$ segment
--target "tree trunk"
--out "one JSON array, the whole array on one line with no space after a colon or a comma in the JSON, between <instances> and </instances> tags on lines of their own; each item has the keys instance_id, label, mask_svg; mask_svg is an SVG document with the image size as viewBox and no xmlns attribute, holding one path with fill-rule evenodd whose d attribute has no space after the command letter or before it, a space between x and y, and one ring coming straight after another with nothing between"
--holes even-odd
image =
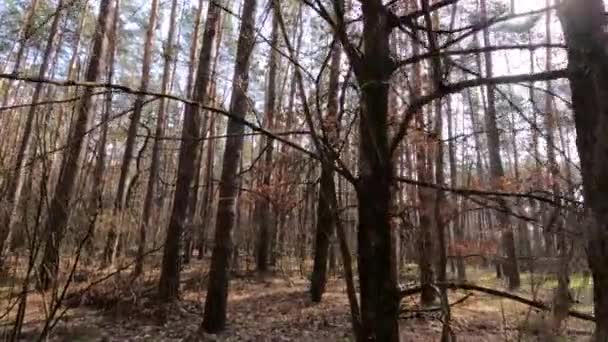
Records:
<instances>
[{"instance_id":1,"label":"tree trunk","mask_svg":"<svg viewBox=\"0 0 608 342\"><path fill-rule=\"evenodd\" d=\"M236 197L239 190L238 169L242 151L244 138L244 127L242 123L231 117L228 121L226 143L224 152L222 172L219 187L219 199L216 222L215 241L209 275L209 281L206 299L202 328L209 333L219 332L225 328L228 290L229 282L228 265L232 247L231 234L236 222ZM230 113L243 120L248 110L248 102L247 93L249 81L249 71L252 53L255 42L255 15L257 0L245 0L242 11L240 32L238 39L230 108Z\"/></svg>"},{"instance_id":2,"label":"tree trunk","mask_svg":"<svg viewBox=\"0 0 608 342\"><path fill-rule=\"evenodd\" d=\"M179 294L180 270L180 263L179 256L183 230L191 185L195 172L199 172L193 168L199 152L198 145L199 136L201 131L201 111L199 106L193 105L187 105L185 111L181 138L182 144L180 149L176 188L170 220L165 242L159 288L159 293L161 300L170 301L177 299ZM195 83L192 96L193 100L200 104L206 103L211 74L210 73L212 57L212 51L217 31L217 22L220 16L220 3L211 3L208 9Z\"/></svg>"},{"instance_id":3,"label":"tree trunk","mask_svg":"<svg viewBox=\"0 0 608 342\"><path fill-rule=\"evenodd\" d=\"M320 302L325 291L327 276L328 259L331 235L333 235L335 224L335 213L331 212L330 202L331 196L335 196L334 172L330 165L323 165L321 172L319 195L317 205L317 220L316 227L313 271L311 277L311 284L310 291L312 302Z\"/></svg>"},{"instance_id":4,"label":"tree trunk","mask_svg":"<svg viewBox=\"0 0 608 342\"><path fill-rule=\"evenodd\" d=\"M486 87L487 97L486 126L490 164L490 173L492 185L501 188L503 179L505 175L500 152L500 139L496 115L495 93L494 86L490 85ZM505 254L504 267L504 271L508 281L508 285L510 289L517 289L520 285L520 279L517 258L515 250L515 241L512 227L508 214L504 212L499 212L497 216L502 235L502 246ZM484 54L485 59L486 77L489 78L493 77L493 65L491 52L487 51ZM483 31L484 46L491 46L489 31L486 27ZM487 19L486 0L481 0L480 3L482 19ZM503 199L498 200L500 208L507 210L507 202Z\"/></svg>"},{"instance_id":5,"label":"tree trunk","mask_svg":"<svg viewBox=\"0 0 608 342\"><path fill-rule=\"evenodd\" d=\"M32 30L35 22L35 13L37 9L39 0L32 0L24 16L23 25L20 35L19 44L15 59L15 62L13 66L13 73L16 74L20 72L20 68L23 61L27 46L31 41ZM6 85L3 86L4 92L1 107L5 107L8 103L11 93L12 85L14 81L9 78ZM2 130L1 133L7 133Z\"/></svg>"},{"instance_id":6,"label":"tree trunk","mask_svg":"<svg viewBox=\"0 0 608 342\"><path fill-rule=\"evenodd\" d=\"M433 255L432 222L433 218L432 207L432 192L429 188L418 187L417 192L419 203L418 215L419 219L419 225L416 240L420 282L422 286L421 296L420 301L423 306L431 305L435 301L436 295L435 289L431 286L434 280L433 263ZM417 142L415 147L416 159L416 172L418 179L424 182L432 182L428 155L427 151L429 144L428 140L424 131L425 124L424 119L424 112L420 109L415 115L414 120L416 124L417 132L424 138ZM413 82L412 97L416 98L422 95L422 67L421 63L416 63L413 67ZM412 46L413 54L417 55L420 50L419 43L414 42ZM416 0L410 3L411 10L415 11L419 10Z\"/></svg>"},{"instance_id":7,"label":"tree trunk","mask_svg":"<svg viewBox=\"0 0 608 342\"><path fill-rule=\"evenodd\" d=\"M269 239L271 238L271 200L270 202L271 193L272 161L274 148L272 139L263 135L261 146L266 147L262 168L262 182L261 187L262 193L257 197L256 207L259 207L259 227L257 244L256 249L256 261L257 271L262 272L266 272L268 268ZM272 28L270 41L271 49L268 68L265 110L265 114L266 128L272 131L274 126L276 101L276 84L278 61L278 20L276 10L273 10Z\"/></svg>"},{"instance_id":8,"label":"tree trunk","mask_svg":"<svg viewBox=\"0 0 608 342\"><path fill-rule=\"evenodd\" d=\"M335 219L336 213L331 212L330 199L335 196L335 191L334 172L331 164L329 165L321 165L321 171L319 195L317 206L317 220L316 227L313 271L311 278L311 286L310 290L311 296L313 302L320 302L326 286L328 258L331 238L335 229ZM327 112L324 124L325 129L324 134L325 141L332 147L337 143L338 137L338 94L341 60L341 48L338 42L336 41L331 53L331 62L329 79ZM331 156L323 150L319 151L326 154L323 159L327 159L321 164L326 164L331 160Z\"/></svg>"},{"instance_id":9,"label":"tree trunk","mask_svg":"<svg viewBox=\"0 0 608 342\"><path fill-rule=\"evenodd\" d=\"M351 64L354 64L358 83L361 89L361 110L359 124L359 176L356 188L358 201L358 265L360 286L362 326L362 335L369 340L395 342L399 340L399 329L398 322L399 302L396 295L397 278L392 263L392 230L389 211L391 201L392 167L387 128L389 83L392 73L392 64L390 56L388 20L384 6L380 0L362 1L363 25L363 38L364 54L358 59L350 53Z\"/></svg>"},{"instance_id":10,"label":"tree trunk","mask_svg":"<svg viewBox=\"0 0 608 342\"><path fill-rule=\"evenodd\" d=\"M156 121L156 126L151 160L150 171L142 212L142 217L139 229L137 256L136 264L134 270L134 275L139 275L143 269L143 261L145 253L146 241L146 237L150 222L151 216L154 206L154 198L156 185L158 181L160 154L162 149L166 117L166 100L163 96L160 100ZM174 43L177 12L177 0L173 0L171 6L171 10L168 35L165 47L163 73L161 87L161 93L166 93L168 89L170 77L170 69L175 56Z\"/></svg>"},{"instance_id":11,"label":"tree trunk","mask_svg":"<svg viewBox=\"0 0 608 342\"><path fill-rule=\"evenodd\" d=\"M103 114L101 118L101 130L97 150L97 158L93 173L93 187L91 197L89 201L89 216L91 217L88 230L90 235L90 238L86 245L88 256L90 257L94 256L95 250L94 251L95 228L98 223L98 217L103 209L104 174L106 170L106 148L109 126L113 107L113 92L108 92L104 98L104 102ZM114 78L115 68L115 58L117 43L116 39L118 24L119 2L116 1L112 15L112 27L108 35L107 60L106 71L108 83L112 83ZM104 247L104 253L103 260L105 260L106 249ZM87 262L91 261L87 258Z\"/></svg>"},{"instance_id":12,"label":"tree trunk","mask_svg":"<svg viewBox=\"0 0 608 342\"><path fill-rule=\"evenodd\" d=\"M55 282L59 267L59 250L67 223L72 193L80 163L79 161L86 132L92 99L93 87L85 87L81 99L77 104L75 121L69 135L69 145L64 153L58 181L48 211L48 216L45 226L45 237L46 243L43 256L39 270L39 285L41 289L48 289ZM84 80L91 82L96 82L101 71L101 66L105 52L105 34L109 30L107 18L111 15L111 0L102 0L100 6L91 56Z\"/></svg>"},{"instance_id":13,"label":"tree trunk","mask_svg":"<svg viewBox=\"0 0 608 342\"><path fill-rule=\"evenodd\" d=\"M31 101L32 103L28 110L23 131L16 156L15 167L6 178L7 180L6 197L3 198L4 205L8 205L8 209L3 209L0 213L0 255L0 269L2 269L3 263L3 258L9 251L11 242L11 238L17 218L17 209L21 196L22 188L26 171L26 163L27 159L32 153L33 144L31 142L32 130L38 107L37 107L44 85L43 83L36 83ZM59 23L62 17L59 12L53 18L38 74L38 78L45 78L48 70L50 58L53 51ZM57 9L62 9L64 1L60 0L57 5ZM31 6L34 7L36 2L35 0Z\"/></svg>"},{"instance_id":14,"label":"tree trunk","mask_svg":"<svg viewBox=\"0 0 608 342\"><path fill-rule=\"evenodd\" d=\"M608 57L605 44L607 37L605 31L606 21L603 0L568 0L563 2L560 12L560 17L567 45L569 64L569 76L572 93L572 100L577 136L577 146L580 158L585 204L589 211L590 219L587 226L588 248L588 259L593 276L594 296L594 313L596 320L594 341L608 342L608 267L608 193L608 184L606 176L608 169Z\"/></svg>"},{"instance_id":15,"label":"tree trunk","mask_svg":"<svg viewBox=\"0 0 608 342\"><path fill-rule=\"evenodd\" d=\"M189 195L188 204L184 226L185 229L184 234L183 263L189 265L192 252L194 232L195 228L200 221L195 219L196 211L198 204L200 181L200 177L204 147L205 137L208 130L207 115L204 115L200 135L201 139L198 145L199 152L194 164L194 170L195 170L192 188ZM188 73L187 93L190 94L192 90L192 82L193 74L196 69L196 60L199 30L203 1L200 0L192 40ZM217 55L217 49L212 49L212 54L211 58L213 67L211 73L215 74L216 61ZM215 24L220 31L216 39L218 45L221 41L221 30L219 26L221 19L220 17L211 24ZM214 80L210 79L210 83L207 90L207 97L210 98L214 96L212 92L213 88Z\"/></svg>"},{"instance_id":16,"label":"tree trunk","mask_svg":"<svg viewBox=\"0 0 608 342\"><path fill-rule=\"evenodd\" d=\"M111 32L110 30L109 36L111 39L108 53L110 62L109 67L108 76L113 76L108 78L109 81L113 79L117 46L118 34L120 19L119 15L121 6L120 0L116 0L113 14ZM104 246L102 255L101 264L102 268L105 267L113 262L115 254L115 248L117 241L117 236L114 222L111 222ZM110 108L107 110L111 111L112 103L112 97L109 93L106 98L106 102Z\"/></svg>"},{"instance_id":17,"label":"tree trunk","mask_svg":"<svg viewBox=\"0 0 608 342\"><path fill-rule=\"evenodd\" d=\"M447 101L447 108L446 113L447 117L448 137L449 140L448 145L448 152L450 176L450 186L455 188L458 187L458 178L456 162L456 147L453 141L454 132L453 125L452 100L450 97ZM460 218L453 217L454 245L464 242L465 238L464 229L464 221ZM456 269L457 279L462 282L466 281L466 268L464 260L460 251L459 248L456 257ZM456 207L458 203L458 197L455 197L451 199Z\"/></svg>"},{"instance_id":18,"label":"tree trunk","mask_svg":"<svg viewBox=\"0 0 608 342\"><path fill-rule=\"evenodd\" d=\"M131 162L135 148L136 138L145 99L145 95L138 95L135 100L133 110L128 130L118 183L114 207L114 211L120 221L119 225L123 225L124 219L123 207L125 206L125 193L127 189L127 178L129 174ZM139 90L143 92L147 91L149 86L153 47L159 0L152 0L150 14L146 31L146 36L144 46L141 80ZM106 251L104 254L104 264L113 264L117 251L109 247L116 244L112 242L118 239L121 232L116 230L116 225L113 224L108 234L106 246Z\"/></svg>"}]
</instances>

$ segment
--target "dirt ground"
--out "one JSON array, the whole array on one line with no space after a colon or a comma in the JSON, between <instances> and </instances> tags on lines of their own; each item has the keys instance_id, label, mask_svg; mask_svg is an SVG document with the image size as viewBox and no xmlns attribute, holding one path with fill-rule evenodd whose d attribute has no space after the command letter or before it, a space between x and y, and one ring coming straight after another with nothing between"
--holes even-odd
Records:
<instances>
[{"instance_id":1,"label":"dirt ground","mask_svg":"<svg viewBox=\"0 0 608 342\"><path fill-rule=\"evenodd\" d=\"M83 295L68 295L63 309L68 309L65 316L53 330L51 341L301 341L352 341L348 304L344 282L333 277L321 304L311 303L307 290L308 281L300 276L270 275L263 277L252 274L234 277L230 285L228 329L219 335L202 335L198 332L202 317L206 283L206 272L200 271L201 267L195 264L184 271L182 283L183 294L180 302L169 307L159 305L154 298L156 274L150 274L136 283L129 281L128 271L93 287ZM543 316L522 305L485 295L450 292L450 302L460 302L465 295L467 299L454 306L451 326L460 341L549 341L543 334ZM438 341L442 327L441 316L437 310L418 308L416 296L404 300L401 327L402 341ZM28 311L24 328L24 340L36 340L42 325L44 301L39 294L32 294L28 300ZM564 336L552 341L586 341L590 339L591 324L570 318L566 324ZM6 330L10 327L10 317L5 317L0 328ZM87 280L74 287L81 288L92 280ZM3 311L7 304L2 304Z\"/></svg>"}]
</instances>

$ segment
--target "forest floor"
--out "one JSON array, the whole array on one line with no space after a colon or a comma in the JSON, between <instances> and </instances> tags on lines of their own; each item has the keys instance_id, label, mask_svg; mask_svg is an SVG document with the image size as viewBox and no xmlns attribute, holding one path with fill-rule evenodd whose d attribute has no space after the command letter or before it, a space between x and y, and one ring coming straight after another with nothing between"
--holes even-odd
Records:
<instances>
[{"instance_id":1,"label":"forest floor","mask_svg":"<svg viewBox=\"0 0 608 342\"><path fill-rule=\"evenodd\" d=\"M116 273L105 281L91 287L96 278L79 275L71 293L67 295L60 312L66 313L53 330L51 341L301 341L352 341L346 288L342 279L331 278L321 304L315 304L310 301L308 291L308 280L300 276L280 274L261 276L250 273L233 277L230 285L228 327L226 331L218 335L196 335L202 318L206 284L206 266L197 261L183 271L181 301L168 307L159 305L154 298L158 274L150 273L136 282L132 282L128 270ZM461 292L450 292L450 302L459 302L466 296L465 300L453 307L452 327L460 341L549 341L542 337L542 315L521 304L482 294L468 294ZM401 323L402 341L438 341L442 327L439 312L431 309L419 310L416 295L401 302L404 311ZM36 340L44 322L44 298L39 293L29 295L23 340ZM569 319L566 323L564 337L555 341L586 341L590 339L591 324L575 319ZM473 275L483 284L497 288L502 286L488 274L479 272ZM0 338L2 329L9 331L11 316L0 319ZM525 289L516 294L531 297ZM0 307L3 311L8 304L0 302ZM576 309L588 311L588 306Z\"/></svg>"}]
</instances>

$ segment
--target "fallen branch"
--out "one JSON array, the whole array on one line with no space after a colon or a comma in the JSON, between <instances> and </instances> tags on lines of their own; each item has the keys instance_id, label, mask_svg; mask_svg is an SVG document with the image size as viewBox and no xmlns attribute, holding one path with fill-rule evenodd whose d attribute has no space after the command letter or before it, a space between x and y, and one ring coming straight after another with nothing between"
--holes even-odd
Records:
<instances>
[{"instance_id":1,"label":"fallen branch","mask_svg":"<svg viewBox=\"0 0 608 342\"><path fill-rule=\"evenodd\" d=\"M452 290L464 290L480 292L497 297L504 298L530 306L540 310L547 311L552 310L549 306L541 302L521 297L511 293L494 289L484 287L472 284L462 283L448 283L443 285ZM568 315L572 317L587 321L595 322L595 318L593 315L587 314L574 310L569 310ZM417 287L405 289L399 292L400 299L402 298L414 295L422 291L422 287Z\"/></svg>"},{"instance_id":2,"label":"fallen branch","mask_svg":"<svg viewBox=\"0 0 608 342\"><path fill-rule=\"evenodd\" d=\"M401 313L412 313L415 315L426 313L441 311L443 309L439 306L435 307L434 307L418 309L414 310L404 309L401 310ZM464 302L473 296L473 294L469 293L457 300L452 303L449 304L450 308L460 304ZM401 319L407 319L412 318L414 317L407 316L403 317L402 315Z\"/></svg>"}]
</instances>

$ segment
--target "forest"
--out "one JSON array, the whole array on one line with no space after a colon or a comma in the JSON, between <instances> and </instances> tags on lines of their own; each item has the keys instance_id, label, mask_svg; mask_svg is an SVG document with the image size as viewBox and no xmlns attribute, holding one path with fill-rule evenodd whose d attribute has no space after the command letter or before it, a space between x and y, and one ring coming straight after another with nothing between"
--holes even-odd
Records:
<instances>
[{"instance_id":1,"label":"forest","mask_svg":"<svg viewBox=\"0 0 608 342\"><path fill-rule=\"evenodd\" d=\"M7 341L324 341L386 342L415 341L575 341L608 342L608 15L604 0L0 0L0 339Z\"/></svg>"}]
</instances>

